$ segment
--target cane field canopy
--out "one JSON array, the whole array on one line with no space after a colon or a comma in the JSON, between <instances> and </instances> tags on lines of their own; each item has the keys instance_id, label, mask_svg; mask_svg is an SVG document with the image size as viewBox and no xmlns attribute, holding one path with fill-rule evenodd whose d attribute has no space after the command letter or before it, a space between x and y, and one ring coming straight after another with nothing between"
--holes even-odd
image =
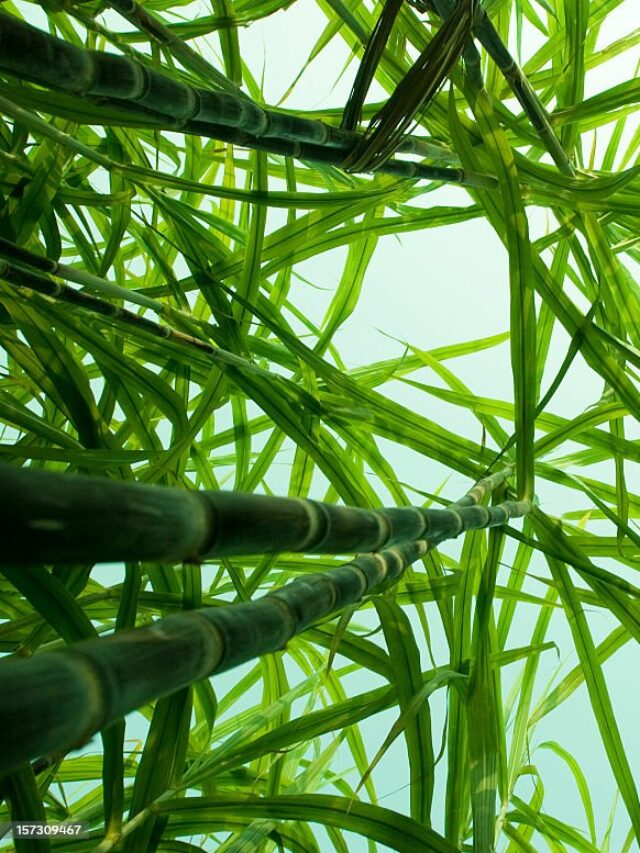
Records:
<instances>
[{"instance_id":1,"label":"cane field canopy","mask_svg":"<svg viewBox=\"0 0 640 853\"><path fill-rule=\"evenodd\" d=\"M640 743L638 739L640 608L640 286L640 19L631 0L9 0L0 14L0 736L22 738L21 760L0 776L0 828L6 822L82 823L84 833L30 838L0 834L0 850L194 853L198 851L419 852L640 851ZM340 508L418 508L423 531L379 556L355 546L277 551L295 540L274 515L233 531L234 548L141 559L128 509L121 512L131 550L109 550L108 514L87 502L66 526L86 551L42 552L33 543L56 533L54 521L35 518L10 483L35 483L64 505L68 476L109 492L112 483L189 491L217 490L291 499L283 519L311 500ZM274 610L314 608L298 597L328 577L361 577L395 561L391 578L316 619L298 618L285 643L265 642L255 658L239 653L220 675L171 681L134 664L155 623L178 616L233 625L243 646L264 595ZM85 726L41 755L39 722L66 699L48 661L85 669L99 687L86 706L117 705L115 679L126 670L159 685L105 726ZM83 648L131 648L114 676L90 675L78 644ZM390 531L396 511L358 513ZM157 539L172 539L160 513ZM178 665L167 643L166 672Z\"/></svg>"}]
</instances>

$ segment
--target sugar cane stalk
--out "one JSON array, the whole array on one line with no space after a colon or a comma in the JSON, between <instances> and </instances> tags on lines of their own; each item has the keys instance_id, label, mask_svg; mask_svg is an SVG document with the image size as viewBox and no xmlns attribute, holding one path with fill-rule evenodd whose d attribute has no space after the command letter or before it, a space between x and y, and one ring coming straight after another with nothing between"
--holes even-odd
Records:
<instances>
[{"instance_id":1,"label":"sugar cane stalk","mask_svg":"<svg viewBox=\"0 0 640 853\"><path fill-rule=\"evenodd\" d=\"M202 534L202 514L221 526L209 532L208 549L218 554L253 550L243 537L267 550L296 542L310 552L346 550L357 540L375 546L374 539L397 545L360 556L336 569L299 578L256 601L235 605L210 607L173 615L144 628L120 632L108 638L87 640L60 651L39 653L32 660L0 660L0 775L35 757L61 754L84 744L96 731L150 701L206 677L285 646L286 642L316 621L330 615L397 580L408 565L426 553L432 536L439 541L467 529L506 523L507 519L529 512L530 506L509 501L489 508L477 505L484 495L506 480L503 471L477 484L465 497L445 510L428 510L411 507L373 512L349 507L336 507L311 501L218 493L196 493L213 499L198 505L194 493L174 489L138 486L0 466L1 492L24 510L25 491L30 493L32 530L53 532L71 504L82 495L99 514L90 535L96 534L100 521L110 527L109 513L114 512L113 499L118 495L126 512L117 514L119 523L133 511L135 523L150 517L168 531L165 541L176 535L190 524ZM83 518L75 517L75 530L81 541L87 541ZM56 517L46 519L38 516L44 507ZM149 542L142 522L141 541ZM251 513L259 507L261 518ZM22 543L31 552L28 540Z\"/></svg>"},{"instance_id":2,"label":"sugar cane stalk","mask_svg":"<svg viewBox=\"0 0 640 853\"><path fill-rule=\"evenodd\" d=\"M198 561L218 556L276 553L285 551L315 554L334 554L377 551L427 538L440 541L468 530L499 525L528 511L528 503L508 501L493 507L457 504L447 509L396 507L374 509L332 505L312 500L282 498L235 492L185 490L58 473L0 464L0 565L33 563L108 562L121 560Z\"/></svg>"},{"instance_id":3,"label":"sugar cane stalk","mask_svg":"<svg viewBox=\"0 0 640 853\"><path fill-rule=\"evenodd\" d=\"M358 144L363 135L340 129L323 122L264 109L249 99L232 94L195 87L155 70L129 57L83 49L47 34L10 15L0 13L0 71L81 97L97 99L98 103L116 104L119 110L133 116L142 116L146 125L151 119L167 129L219 139L226 142L312 162L320 162L339 166ZM429 165L394 159L379 171L393 176L459 183L472 186L493 187L496 183L490 176L466 174L463 169ZM438 154L437 147L426 140L407 136L398 148L399 152L432 157Z\"/></svg>"}]
</instances>

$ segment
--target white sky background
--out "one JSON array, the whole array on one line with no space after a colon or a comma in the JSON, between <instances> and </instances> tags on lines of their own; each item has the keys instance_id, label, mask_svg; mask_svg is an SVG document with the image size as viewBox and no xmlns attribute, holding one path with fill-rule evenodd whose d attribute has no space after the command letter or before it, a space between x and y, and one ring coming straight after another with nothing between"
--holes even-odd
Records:
<instances>
[{"instance_id":1,"label":"white sky background","mask_svg":"<svg viewBox=\"0 0 640 853\"><path fill-rule=\"evenodd\" d=\"M359 304L334 339L348 368L402 354L403 348L394 338L428 349L503 332L509 327L507 254L492 229L483 220L380 239L365 280ZM614 785L583 686L561 707L540 723L532 743L532 761L538 765L546 788L545 811L572 824L585 825L573 783L560 761L544 750L533 751L537 743L555 737L576 756L591 786L600 838L614 797ZM240 30L241 54L258 80L264 76L265 104L277 106L305 62L327 21L314 0L298 0L287 10ZM336 84L350 51L336 38L304 74L282 107L307 110L344 106L358 64L353 61ZM640 700L639 681L628 676L638 668L637 646L630 644L605 664L607 682L631 764L640 780L640 751L638 747L636 716ZM512 398L508 343L498 348L448 364L476 394L508 400ZM339 281L346 252L342 248L315 258L297 268L315 287L295 282L294 304L308 307L309 315L319 323ZM396 381L381 391L449 428L480 440L480 427L465 413ZM579 357L549 409L559 415L574 416L599 399L603 386ZM375 777L387 780L387 786L376 783L381 805L408 813L407 764L401 738L376 770ZM435 491L449 474L444 467L393 446L389 457L400 478L427 491ZM633 76L640 51L638 47L588 74L587 97ZM602 29L600 48L631 31L637 24L637 3L626 0ZM374 756L395 718L389 713L361 723L369 758ZM557 640L565 672L577 663L571 638L563 616L553 620L547 638ZM458 187L443 187L415 203L465 205L471 202L466 192ZM539 497L545 510L559 514L565 509L564 492L543 481ZM545 389L564 356L568 342L565 333L556 333ZM509 647L529 643L531 625L521 616L513 627ZM599 612L589 615L597 643L615 624L612 618ZM621 804L610 850L619 851L629 824ZM458 498L471 483L453 473L443 489L448 498ZM555 673L557 659L552 651L542 655L537 686ZM435 750L439 750L443 705L436 695L432 701ZM530 228L535 237L546 232L547 213L529 209ZM431 622L436 658L443 663L448 654L435 617ZM443 777L439 774L433 809L434 828L441 829ZM213 678L218 696L239 679L240 670ZM528 27L523 34L524 58L539 45L539 36ZM122 578L106 568L94 572L95 579L114 584ZM41 11L32 5L21 7L30 22L42 26ZM352 684L353 693L376 686L370 673ZM628 488L640 492L636 466L628 465ZM212 13L205 0L189 7L189 15ZM435 376L424 373L415 377L434 386L443 384ZM350 851L366 850L366 842L350 837ZM505 692L518 667L503 669ZM539 595L546 593L543 586L532 581L526 588ZM605 151L607 134L598 131L598 151ZM134 737L139 729L131 716L127 734ZM526 780L519 791L526 800L532 788ZM288 468L283 466L282 491L287 491ZM130 26L120 18L114 29L129 30ZM380 88L370 96L377 101L385 96ZM272 213L269 227L274 228L279 212ZM448 545L444 552L456 555L456 546ZM217 52L217 39L209 37L211 48ZM430 665L425 651L422 667Z\"/></svg>"}]
</instances>

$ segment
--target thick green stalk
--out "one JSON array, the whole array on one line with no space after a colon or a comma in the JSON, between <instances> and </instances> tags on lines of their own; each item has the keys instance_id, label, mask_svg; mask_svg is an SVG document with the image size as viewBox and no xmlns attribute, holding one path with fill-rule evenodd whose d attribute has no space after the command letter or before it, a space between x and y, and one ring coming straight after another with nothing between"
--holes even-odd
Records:
<instances>
[{"instance_id":1,"label":"thick green stalk","mask_svg":"<svg viewBox=\"0 0 640 853\"><path fill-rule=\"evenodd\" d=\"M359 600L384 582L397 579L405 567L425 553L428 545L422 540L376 554L363 556L346 565L326 573L304 576L254 602L189 611L162 619L151 626L120 632L108 638L80 642L65 650L40 654L29 660L0 661L0 775L23 762L40 756L61 754L86 742L96 731L154 699L173 692L189 684L262 655L282 649L287 641L317 620Z\"/></svg>"},{"instance_id":2,"label":"thick green stalk","mask_svg":"<svg viewBox=\"0 0 640 853\"><path fill-rule=\"evenodd\" d=\"M239 145L312 162L321 162L339 166L360 142L362 135L342 130L326 123L264 109L249 99L195 87L157 71L131 58L103 52L86 50L46 34L10 15L0 13L0 71L81 97L99 98L102 104L115 103L120 111L143 117L147 126L154 117L164 128L213 138ZM466 174L463 169L432 166L394 159L378 171L394 176L452 182L473 186L492 187L496 183L488 176ZM433 156L437 148L426 140L408 136L397 149L402 153Z\"/></svg>"},{"instance_id":3,"label":"thick green stalk","mask_svg":"<svg viewBox=\"0 0 640 853\"><path fill-rule=\"evenodd\" d=\"M372 510L303 500L231 492L197 491L151 486L23 468L2 464L0 468L0 565L37 563L108 562L121 560L198 561L214 556L295 552L331 554L375 551L422 539L441 541L468 530L500 525L529 511L529 503L508 501L493 507L455 505L446 509L427 509L416 507L395 507Z\"/></svg>"},{"instance_id":4,"label":"thick green stalk","mask_svg":"<svg viewBox=\"0 0 640 853\"><path fill-rule=\"evenodd\" d=\"M154 518L155 535L167 545L175 538L194 547L203 536L215 553L247 552L246 538L255 542L254 527L267 551L277 540L280 548L288 542L307 540L307 551L320 550L329 554L345 536L351 545L358 527L363 539L384 538L385 544L400 542L394 547L356 557L352 562L325 573L304 576L256 601L184 612L132 631L122 631L105 639L86 640L61 651L40 654L29 660L0 660L0 775L38 756L56 756L83 745L95 732L154 699L266 653L282 650L288 640L314 623L397 581L406 567L428 551L433 528L437 542L466 528L506 523L510 517L529 512L530 506L508 502L489 509L476 505L483 496L505 480L506 470L481 481L464 497L444 511L403 508L373 512L347 507L336 507L309 501L148 487L0 466L0 493L20 509L8 523L21 519L24 498L31 504L30 534L37 542L42 532L59 534L66 524L74 531L64 538L86 540L99 534L99 526L109 526L112 512L120 525L133 513L137 539L148 544L148 519ZM85 528L86 514L75 501L80 497L87 501L91 512L98 513L96 522ZM47 509L48 517L39 516L40 509ZM23 540L23 548L30 550L29 540ZM69 508L75 512L71 526ZM0 505L4 517L8 507Z\"/></svg>"}]
</instances>

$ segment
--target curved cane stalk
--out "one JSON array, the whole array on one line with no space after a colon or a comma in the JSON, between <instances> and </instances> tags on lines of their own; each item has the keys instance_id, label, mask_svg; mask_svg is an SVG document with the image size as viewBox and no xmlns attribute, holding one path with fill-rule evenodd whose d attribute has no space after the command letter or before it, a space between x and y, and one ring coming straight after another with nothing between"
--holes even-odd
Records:
<instances>
[{"instance_id":1,"label":"curved cane stalk","mask_svg":"<svg viewBox=\"0 0 640 853\"><path fill-rule=\"evenodd\" d=\"M404 507L371 511L310 501L233 493L197 492L145 486L1 466L0 479L3 563L47 560L46 553L62 559L81 559L78 553L113 554L110 541L119 540L117 549L130 555L152 550L156 559L169 559L183 548L207 555L294 550L317 553L384 548L376 553L365 554L334 570L302 577L254 602L196 610L170 616L144 628L119 632L110 638L84 641L62 651L37 655L32 661L0 661L0 774L11 770L24 761L81 746L98 730L153 699L254 658L283 648L288 640L316 622L397 581L410 564L425 554L432 543L459 535L463 530L501 525L530 511L530 504L507 501L489 508L477 505L484 496L505 481L505 470L480 481L459 501L444 510Z\"/></svg>"},{"instance_id":2,"label":"curved cane stalk","mask_svg":"<svg viewBox=\"0 0 640 853\"><path fill-rule=\"evenodd\" d=\"M82 97L99 99L97 105L110 103L129 116L141 116L146 124L155 117L157 124L165 128L213 138L239 145L299 159L339 166L361 141L362 135L338 128L323 122L264 109L250 99L225 92L216 92L192 86L154 70L132 58L103 52L86 50L51 36L10 15L0 13L0 70L20 78ZM468 175L462 170L393 159L378 171L399 177L424 179L487 187L495 185L491 177ZM397 152L433 158L438 149L427 140L406 136L397 147ZM3 98L3 108L12 113L10 102Z\"/></svg>"},{"instance_id":3,"label":"curved cane stalk","mask_svg":"<svg viewBox=\"0 0 640 853\"><path fill-rule=\"evenodd\" d=\"M529 502L507 501L489 508L473 504L456 504L448 508L392 507L373 510L295 499L232 492L190 491L27 469L0 464L0 536L3 542L0 565L61 562L108 562L118 560L199 561L214 556L291 551L313 554L334 554L375 551L423 539L442 541L468 530L500 525L529 511Z\"/></svg>"}]
</instances>

